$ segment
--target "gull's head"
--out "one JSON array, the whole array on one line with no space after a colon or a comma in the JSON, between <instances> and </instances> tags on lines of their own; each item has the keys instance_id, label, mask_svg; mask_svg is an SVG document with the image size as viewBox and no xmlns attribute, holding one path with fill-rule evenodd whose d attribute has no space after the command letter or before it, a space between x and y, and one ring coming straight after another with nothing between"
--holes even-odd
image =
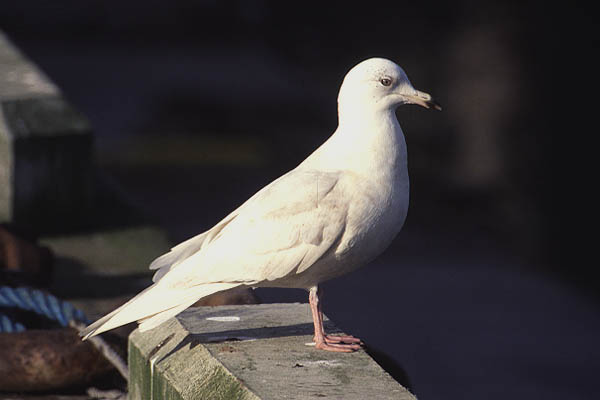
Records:
<instances>
[{"instance_id":1,"label":"gull's head","mask_svg":"<svg viewBox=\"0 0 600 400\"><path fill-rule=\"evenodd\" d=\"M359 63L346 74L339 93L338 102L340 110L345 109L352 113L371 109L380 110L389 110L393 111L402 104L416 104L427 108L441 110L440 105L434 101L429 94L415 89L412 85L403 69L392 61L382 58L372 58Z\"/></svg>"}]
</instances>

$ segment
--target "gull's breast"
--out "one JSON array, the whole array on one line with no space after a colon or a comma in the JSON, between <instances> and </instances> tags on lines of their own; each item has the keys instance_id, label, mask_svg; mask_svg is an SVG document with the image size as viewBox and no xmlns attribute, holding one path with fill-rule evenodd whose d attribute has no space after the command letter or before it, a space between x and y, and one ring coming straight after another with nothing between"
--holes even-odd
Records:
<instances>
[{"instance_id":1,"label":"gull's breast","mask_svg":"<svg viewBox=\"0 0 600 400\"><path fill-rule=\"evenodd\" d=\"M384 251L390 244L401 229L407 214L409 198L408 174L401 174L386 182L367 180L360 182L353 182L356 188L356 194L350 203L346 224L346 229L335 250L321 268L327 269L326 275L333 277L345 274L365 265Z\"/></svg>"}]
</instances>

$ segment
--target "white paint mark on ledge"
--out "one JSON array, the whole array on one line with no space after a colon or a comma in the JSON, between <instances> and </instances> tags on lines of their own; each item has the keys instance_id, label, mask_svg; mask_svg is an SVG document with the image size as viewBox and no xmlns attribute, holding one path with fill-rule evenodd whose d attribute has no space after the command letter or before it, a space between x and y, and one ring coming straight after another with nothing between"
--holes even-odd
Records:
<instances>
[{"instance_id":1,"label":"white paint mark on ledge","mask_svg":"<svg viewBox=\"0 0 600 400\"><path fill-rule=\"evenodd\" d=\"M313 360L307 361L298 361L296 365L310 367L312 366L331 367L336 367L344 365L342 364L344 363L339 360L334 359L332 360L321 360L311 361Z\"/></svg>"},{"instance_id":2,"label":"white paint mark on ledge","mask_svg":"<svg viewBox=\"0 0 600 400\"><path fill-rule=\"evenodd\" d=\"M240 321L240 317L236 316L222 316L220 317L208 317L205 319L211 321L224 322L235 322Z\"/></svg>"}]
</instances>

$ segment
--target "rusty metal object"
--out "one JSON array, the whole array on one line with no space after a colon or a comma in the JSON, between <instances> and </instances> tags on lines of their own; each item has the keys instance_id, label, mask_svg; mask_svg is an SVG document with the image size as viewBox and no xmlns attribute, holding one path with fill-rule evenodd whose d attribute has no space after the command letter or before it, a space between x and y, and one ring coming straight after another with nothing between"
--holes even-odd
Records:
<instances>
[{"instance_id":1,"label":"rusty metal object","mask_svg":"<svg viewBox=\"0 0 600 400\"><path fill-rule=\"evenodd\" d=\"M51 278L53 262L53 256L51 252L47 247L39 246L32 242L21 237L13 232L6 226L0 224L0 281L6 284L19 285L24 284L38 286L47 286Z\"/></svg>"},{"instance_id":2,"label":"rusty metal object","mask_svg":"<svg viewBox=\"0 0 600 400\"><path fill-rule=\"evenodd\" d=\"M50 390L77 384L84 384L112 369L112 365L101 355L91 343L81 341L75 329L66 328L53 330L32 330L19 333L0 333L0 391L35 391Z\"/></svg>"}]
</instances>

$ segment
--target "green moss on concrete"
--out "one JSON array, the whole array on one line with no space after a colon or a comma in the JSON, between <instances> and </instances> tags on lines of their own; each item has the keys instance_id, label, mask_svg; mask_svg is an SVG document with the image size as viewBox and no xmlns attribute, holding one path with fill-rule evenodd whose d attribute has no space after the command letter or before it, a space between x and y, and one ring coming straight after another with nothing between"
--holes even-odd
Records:
<instances>
[{"instance_id":1,"label":"green moss on concrete","mask_svg":"<svg viewBox=\"0 0 600 400\"><path fill-rule=\"evenodd\" d=\"M212 371L212 373L207 381L207 384L202 389L202 393L210 398L227 400L232 399L254 399L255 397L248 394L248 389L243 386L229 373L223 368L217 368Z\"/></svg>"},{"instance_id":2,"label":"green moss on concrete","mask_svg":"<svg viewBox=\"0 0 600 400\"><path fill-rule=\"evenodd\" d=\"M129 395L129 400L147 400L151 399L172 400L208 399L221 400L254 400L258 398L219 362L211 358L209 353L198 347L198 352L205 353L192 363L196 368L182 368L182 362L175 356L168 360L163 360L159 357L151 356L155 361L153 369L149 357L150 353L146 354L135 345L134 341L129 340L129 366L130 370Z\"/></svg>"},{"instance_id":3,"label":"green moss on concrete","mask_svg":"<svg viewBox=\"0 0 600 400\"><path fill-rule=\"evenodd\" d=\"M169 400L184 400L176 388L174 388L156 368L153 372L150 361L147 361L140 350L133 344L129 341L129 350L128 359L130 372L129 387L129 400L156 400L160 399Z\"/></svg>"}]
</instances>

